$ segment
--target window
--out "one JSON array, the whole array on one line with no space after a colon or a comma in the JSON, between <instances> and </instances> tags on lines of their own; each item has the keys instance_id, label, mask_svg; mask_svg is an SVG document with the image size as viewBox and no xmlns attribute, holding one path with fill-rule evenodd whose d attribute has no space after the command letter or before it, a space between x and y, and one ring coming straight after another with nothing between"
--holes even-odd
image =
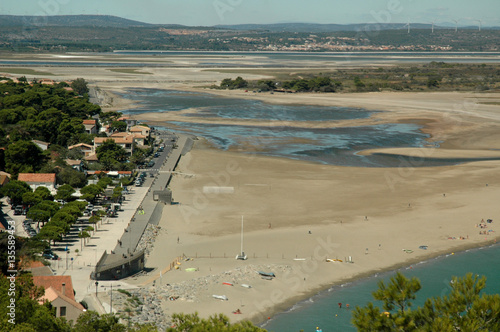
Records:
<instances>
[{"instance_id":1,"label":"window","mask_svg":"<svg viewBox=\"0 0 500 332\"><path fill-rule=\"evenodd\" d=\"M66 307L62 306L61 308L60 306L60 315L58 316L62 317L65 317L66 315Z\"/></svg>"}]
</instances>

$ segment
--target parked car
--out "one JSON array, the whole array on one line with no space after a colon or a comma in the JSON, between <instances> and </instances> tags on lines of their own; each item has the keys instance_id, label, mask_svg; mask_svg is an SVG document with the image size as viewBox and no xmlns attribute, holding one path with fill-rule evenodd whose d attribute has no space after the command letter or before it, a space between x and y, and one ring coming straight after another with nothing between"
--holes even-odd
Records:
<instances>
[{"instance_id":1,"label":"parked car","mask_svg":"<svg viewBox=\"0 0 500 332\"><path fill-rule=\"evenodd\" d=\"M23 214L23 210L24 210L22 205L17 205L14 209L14 215L21 215Z\"/></svg>"},{"instance_id":2,"label":"parked car","mask_svg":"<svg viewBox=\"0 0 500 332\"><path fill-rule=\"evenodd\" d=\"M59 259L58 255L57 255L53 253L48 252L44 252L42 256L42 257L53 260L57 260Z\"/></svg>"}]
</instances>

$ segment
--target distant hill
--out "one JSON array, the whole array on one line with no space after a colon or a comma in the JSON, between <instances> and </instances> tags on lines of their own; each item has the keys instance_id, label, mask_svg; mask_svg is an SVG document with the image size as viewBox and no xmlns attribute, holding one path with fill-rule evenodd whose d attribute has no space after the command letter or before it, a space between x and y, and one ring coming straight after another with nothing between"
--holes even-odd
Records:
<instances>
[{"instance_id":1,"label":"distant hill","mask_svg":"<svg viewBox=\"0 0 500 332\"><path fill-rule=\"evenodd\" d=\"M407 23L396 23L380 24L376 23L356 24L325 24L303 23L281 23L277 24L250 24L228 25L218 25L215 27L234 30L251 31L288 32L308 33L307 32L315 33L330 32L353 31L369 31L392 30L407 29ZM411 29L431 29L433 24L411 23ZM434 29L450 29L455 27L455 25L443 23L442 25L435 25ZM477 29L477 26L459 26L459 29ZM485 29L498 29L498 27L482 27Z\"/></svg>"},{"instance_id":2,"label":"distant hill","mask_svg":"<svg viewBox=\"0 0 500 332\"><path fill-rule=\"evenodd\" d=\"M27 27L36 26L53 26L76 27L113 27L117 28L136 27L149 27L154 25L137 21L131 20L109 15L69 15L47 16L28 16L6 15L0 15L0 26L6 26L10 27L21 26Z\"/></svg>"},{"instance_id":3,"label":"distant hill","mask_svg":"<svg viewBox=\"0 0 500 332\"><path fill-rule=\"evenodd\" d=\"M237 30L261 30L273 32L297 32L301 33L308 32L316 33L325 32L352 31L367 31L390 30L394 30L406 28L406 23L401 23L379 24L374 23L358 24L325 24L303 23L280 23L278 24L251 24L229 25L219 25L215 27ZM420 24L416 23L411 25L411 28L422 29L431 28L431 24Z\"/></svg>"}]
</instances>

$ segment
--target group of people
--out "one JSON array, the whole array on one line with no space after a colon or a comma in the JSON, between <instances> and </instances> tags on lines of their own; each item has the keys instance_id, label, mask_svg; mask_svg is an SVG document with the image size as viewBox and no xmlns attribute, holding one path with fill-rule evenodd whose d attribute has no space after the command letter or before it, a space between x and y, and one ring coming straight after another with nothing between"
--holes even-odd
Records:
<instances>
[{"instance_id":1,"label":"group of people","mask_svg":"<svg viewBox=\"0 0 500 332\"><path fill-rule=\"evenodd\" d=\"M481 221L481 223L477 224L476 223L476 227L478 227L482 229L484 229L488 228L488 225L486 225L493 222L493 220L491 219L487 219L486 223L483 218ZM489 235L490 232L492 232L494 231L490 229L490 230L479 231L479 235Z\"/></svg>"}]
</instances>

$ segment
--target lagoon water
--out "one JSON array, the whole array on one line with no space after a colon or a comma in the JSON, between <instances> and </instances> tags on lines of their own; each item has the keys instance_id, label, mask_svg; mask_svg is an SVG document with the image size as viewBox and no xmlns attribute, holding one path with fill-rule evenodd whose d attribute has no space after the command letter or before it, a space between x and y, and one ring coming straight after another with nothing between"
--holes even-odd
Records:
<instances>
[{"instance_id":1,"label":"lagoon water","mask_svg":"<svg viewBox=\"0 0 500 332\"><path fill-rule=\"evenodd\" d=\"M397 167L403 162L399 159L386 156L360 156L355 153L366 149L388 147L417 147L425 145L427 136L419 131L420 126L413 124L384 124L368 126L316 129L311 128L250 126L176 122L171 122L176 131L187 132L206 138L221 150L234 150L336 165L378 167ZM125 111L125 113L138 114L146 112L164 112L196 109L196 113L186 114L186 119L194 116L230 119L270 121L274 120L287 121L308 121L313 122L368 118L372 114L376 112L355 108L314 106L304 105L274 105L255 100L224 98L206 93L186 92L167 90L143 89L135 89L123 96L139 102L141 107Z\"/></svg>"},{"instance_id":2,"label":"lagoon water","mask_svg":"<svg viewBox=\"0 0 500 332\"><path fill-rule=\"evenodd\" d=\"M285 126L276 127L197 123L177 121L170 123L176 131L189 133L204 137L219 149L261 154L333 165L367 167L397 167L408 165L415 167L451 165L465 161L460 159L449 160L426 158L417 162L405 157L380 154L368 156L362 156L357 153L366 149L393 147L421 147L427 145L428 135L421 133L419 125L401 123L333 128L312 128ZM252 100L222 97L207 93L152 89L132 89L122 95L137 102L140 107L124 111L124 113L137 114L148 112L167 112L193 109L192 113L185 114L186 121L194 117L244 120L272 121L277 120L287 122L307 121L313 123L324 121L336 121L368 118L376 112L358 108L314 106L308 105L280 105L268 104L258 100Z\"/></svg>"},{"instance_id":3,"label":"lagoon water","mask_svg":"<svg viewBox=\"0 0 500 332\"><path fill-rule=\"evenodd\" d=\"M421 146L425 144L427 136L421 133L417 125L407 124L390 124L359 127L324 129L317 129L282 127L277 128L205 124L199 123L175 122L175 131L184 131L205 137L220 149L232 149L250 152L248 146L260 146L258 153L286 158L299 159L335 165L364 166L368 167L395 166L401 163L401 158L386 156L376 156L364 157L356 155L357 151L373 148L386 147ZM236 119L261 119L266 120L285 119L289 121L313 121L367 118L374 112L361 109L296 105L270 105L258 101L224 98L202 93L146 89L135 89L128 92L124 97L140 102L140 108L126 111L125 113L164 112L196 108L205 117L218 117ZM286 312L279 314L262 324L265 329L276 332L315 331L318 326L324 331L356 331L351 322L351 311L356 305L363 306L372 300L371 293L376 290L378 281L383 279L386 283L395 272L375 274L374 276L343 285L332 285L332 288L295 305ZM468 272L488 276L486 293L500 293L500 246L496 245L486 248L473 250L437 258L401 270L408 277L418 277L422 283L422 289L417 295L416 305L422 305L427 297L447 295L450 290L449 282L453 276L463 276ZM425 160L420 166L444 165L461 161ZM345 304L350 304L351 310L345 309ZM339 310L338 303L343 303L343 308Z\"/></svg>"}]
</instances>

